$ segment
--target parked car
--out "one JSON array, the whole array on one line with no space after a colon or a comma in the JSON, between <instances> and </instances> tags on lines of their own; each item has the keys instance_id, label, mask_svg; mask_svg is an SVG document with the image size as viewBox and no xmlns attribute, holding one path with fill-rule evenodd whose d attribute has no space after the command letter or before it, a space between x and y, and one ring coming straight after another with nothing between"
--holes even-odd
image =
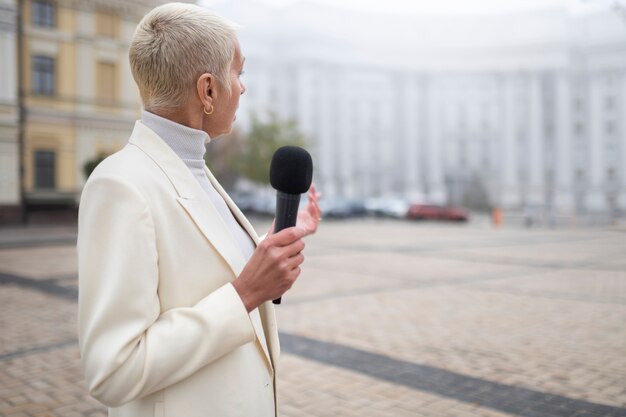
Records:
<instances>
[{"instance_id":1,"label":"parked car","mask_svg":"<svg viewBox=\"0 0 626 417\"><path fill-rule=\"evenodd\" d=\"M395 198L372 198L365 201L365 207L368 214L377 217L386 217L403 219L406 218L409 206L408 202L404 200Z\"/></svg>"},{"instance_id":2,"label":"parked car","mask_svg":"<svg viewBox=\"0 0 626 417\"><path fill-rule=\"evenodd\" d=\"M240 210L250 214L268 215L273 216L275 212L275 206L276 204L275 197L269 194L259 194L251 192L239 192L231 194L233 200Z\"/></svg>"},{"instance_id":3,"label":"parked car","mask_svg":"<svg viewBox=\"0 0 626 417\"><path fill-rule=\"evenodd\" d=\"M436 220L459 221L468 221L469 217L468 211L462 208L427 204L412 204L409 208L407 215L407 219L422 220Z\"/></svg>"},{"instance_id":4,"label":"parked car","mask_svg":"<svg viewBox=\"0 0 626 417\"><path fill-rule=\"evenodd\" d=\"M365 216L366 212L365 207L363 203L357 200L342 199L322 198L319 202L323 217L334 218L344 218Z\"/></svg>"}]
</instances>

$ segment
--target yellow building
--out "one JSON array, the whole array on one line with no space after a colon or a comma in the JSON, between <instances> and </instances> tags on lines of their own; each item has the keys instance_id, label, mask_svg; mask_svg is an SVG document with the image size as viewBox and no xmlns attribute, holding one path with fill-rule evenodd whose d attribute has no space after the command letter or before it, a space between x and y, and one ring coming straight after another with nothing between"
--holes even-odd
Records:
<instances>
[{"instance_id":1,"label":"yellow building","mask_svg":"<svg viewBox=\"0 0 626 417\"><path fill-rule=\"evenodd\" d=\"M21 25L18 29L18 53L20 80L20 100L23 110L21 125L21 185L23 205L30 209L52 204L72 206L76 203L85 180L84 163L102 153L112 153L125 145L134 122L139 117L140 105L139 95L131 75L128 59L128 47L137 23L146 12L164 1L80 0L21 0L17 8Z\"/></svg>"}]
</instances>

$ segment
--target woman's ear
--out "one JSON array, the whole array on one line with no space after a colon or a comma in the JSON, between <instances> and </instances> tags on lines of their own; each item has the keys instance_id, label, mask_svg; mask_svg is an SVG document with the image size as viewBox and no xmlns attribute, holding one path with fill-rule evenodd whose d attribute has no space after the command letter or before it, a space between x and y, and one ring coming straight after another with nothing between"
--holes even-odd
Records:
<instances>
[{"instance_id":1,"label":"woman's ear","mask_svg":"<svg viewBox=\"0 0 626 417\"><path fill-rule=\"evenodd\" d=\"M205 73L200 76L197 81L197 93L199 98L201 102L206 108L210 108L215 97L216 89L216 81L213 75L208 73Z\"/></svg>"}]
</instances>

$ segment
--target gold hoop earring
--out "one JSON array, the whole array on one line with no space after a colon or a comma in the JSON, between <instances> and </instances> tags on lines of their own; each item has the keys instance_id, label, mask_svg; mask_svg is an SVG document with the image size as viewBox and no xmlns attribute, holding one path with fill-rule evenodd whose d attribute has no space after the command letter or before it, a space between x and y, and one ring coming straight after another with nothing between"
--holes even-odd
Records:
<instances>
[{"instance_id":1,"label":"gold hoop earring","mask_svg":"<svg viewBox=\"0 0 626 417\"><path fill-rule=\"evenodd\" d=\"M214 110L214 106L212 104L211 107L210 111L207 111L205 107L203 107L203 110L206 115L210 115L213 114Z\"/></svg>"}]
</instances>

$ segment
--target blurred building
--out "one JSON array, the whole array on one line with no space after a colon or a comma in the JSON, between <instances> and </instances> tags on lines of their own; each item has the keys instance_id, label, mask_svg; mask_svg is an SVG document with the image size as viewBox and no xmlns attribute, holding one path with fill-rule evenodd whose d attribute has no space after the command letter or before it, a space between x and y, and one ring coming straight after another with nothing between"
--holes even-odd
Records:
<instances>
[{"instance_id":1,"label":"blurred building","mask_svg":"<svg viewBox=\"0 0 626 417\"><path fill-rule=\"evenodd\" d=\"M83 169L84 163L102 153L111 153L125 145L140 108L139 96L131 74L128 59L128 46L137 23L146 12L163 1L79 0L0 0L1 13L0 30L1 71L0 104L0 168L1 172L0 195L0 222L13 221L39 208L74 207L86 178Z\"/></svg>"},{"instance_id":2,"label":"blurred building","mask_svg":"<svg viewBox=\"0 0 626 417\"><path fill-rule=\"evenodd\" d=\"M244 130L249 120L246 113L274 111L283 117L294 118L311 138L316 167L315 180L327 196L365 197L387 195L440 202L481 204L516 209L532 206L547 213L604 213L626 210L626 22L617 13L602 9L579 11L559 8L503 13L425 15L372 13L309 1L295 2L282 7L270 7L264 1L218 2L212 7L244 26L240 34L246 62L246 96L242 99L238 120Z\"/></svg>"}]
</instances>

